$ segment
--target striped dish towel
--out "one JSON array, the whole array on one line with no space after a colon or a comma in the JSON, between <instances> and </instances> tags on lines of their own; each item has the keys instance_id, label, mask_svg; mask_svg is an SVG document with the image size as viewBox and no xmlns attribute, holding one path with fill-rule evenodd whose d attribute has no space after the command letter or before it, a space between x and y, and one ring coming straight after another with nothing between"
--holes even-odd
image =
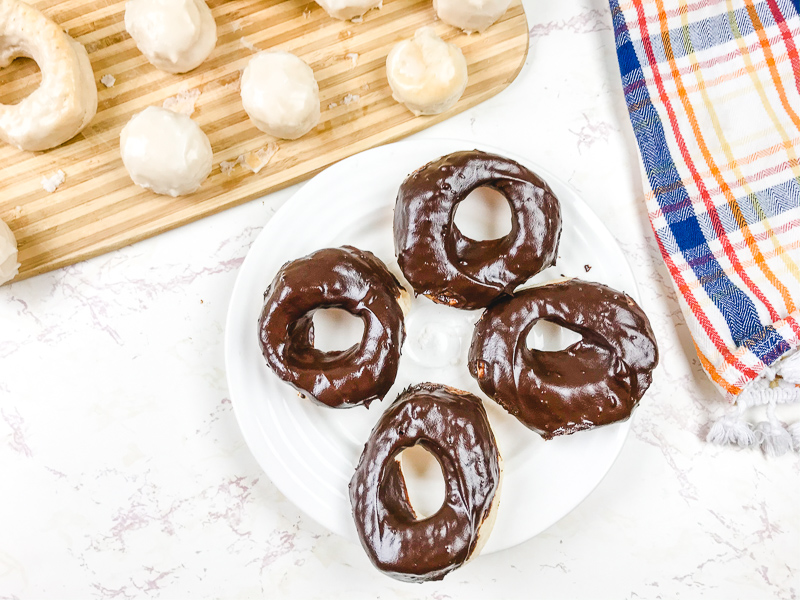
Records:
<instances>
[{"instance_id":1,"label":"striped dish towel","mask_svg":"<svg viewBox=\"0 0 800 600\"><path fill-rule=\"evenodd\" d=\"M728 413L712 425L708 441L759 447L772 456L800 449L800 423L784 424L776 407L800 400L800 302L800 22L798 0L610 0L622 83L643 166L649 216L659 246L674 283L701 362L716 386L734 404ZM766 405L766 419L754 424L752 408Z\"/></svg>"}]
</instances>

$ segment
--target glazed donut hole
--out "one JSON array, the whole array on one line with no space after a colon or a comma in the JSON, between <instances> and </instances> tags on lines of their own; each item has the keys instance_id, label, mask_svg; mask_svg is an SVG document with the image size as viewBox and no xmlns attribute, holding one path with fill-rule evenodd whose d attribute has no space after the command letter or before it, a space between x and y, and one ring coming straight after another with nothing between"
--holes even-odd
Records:
<instances>
[{"instance_id":1,"label":"glazed donut hole","mask_svg":"<svg viewBox=\"0 0 800 600\"><path fill-rule=\"evenodd\" d=\"M160 70L171 73L183 73L193 70L202 64L215 48L217 41L217 29L211 11L204 0L127 0L125 7L125 28L148 61Z\"/></svg>"},{"instance_id":2,"label":"glazed donut hole","mask_svg":"<svg viewBox=\"0 0 800 600\"><path fill-rule=\"evenodd\" d=\"M481 186L473 191L457 206L453 222L460 232L466 237L476 241L484 241L500 239L511 233L512 227L512 211L507 199L498 191L486 186Z\"/></svg>"},{"instance_id":3,"label":"glazed donut hole","mask_svg":"<svg viewBox=\"0 0 800 600\"><path fill-rule=\"evenodd\" d=\"M125 168L135 184L159 194L175 197L190 194L199 189L212 170L213 151L208 137L190 117L159 107L151 106L132 117L122 130L120 137L120 153Z\"/></svg>"},{"instance_id":4,"label":"glazed donut hole","mask_svg":"<svg viewBox=\"0 0 800 600\"><path fill-rule=\"evenodd\" d=\"M431 26L425 26L417 30L412 38L397 43L388 54L386 62L387 79L395 100L402 104L416 116L440 114L452 108L458 101L466 89L468 81L468 65L460 48L442 39Z\"/></svg>"},{"instance_id":5,"label":"glazed donut hole","mask_svg":"<svg viewBox=\"0 0 800 600\"><path fill-rule=\"evenodd\" d=\"M361 18L365 13L374 8L381 8L383 0L316 0L316 3L324 9L331 17L341 20L349 20Z\"/></svg>"},{"instance_id":6,"label":"glazed donut hole","mask_svg":"<svg viewBox=\"0 0 800 600\"><path fill-rule=\"evenodd\" d=\"M18 273L20 265L18 259L18 250L16 238L9 226L0 218L0 286L14 278Z\"/></svg>"},{"instance_id":7,"label":"glazed donut hole","mask_svg":"<svg viewBox=\"0 0 800 600\"><path fill-rule=\"evenodd\" d=\"M510 0L433 0L434 9L441 20L467 33L482 32L488 28L503 16L510 4Z\"/></svg>"},{"instance_id":8,"label":"glazed donut hole","mask_svg":"<svg viewBox=\"0 0 800 600\"><path fill-rule=\"evenodd\" d=\"M253 123L258 129L275 137L290 140L298 139L312 130L319 122L321 114L319 88L312 68L300 58L293 54L283 51L262 51L251 58L243 72L241 83L241 96L243 107Z\"/></svg>"}]
</instances>

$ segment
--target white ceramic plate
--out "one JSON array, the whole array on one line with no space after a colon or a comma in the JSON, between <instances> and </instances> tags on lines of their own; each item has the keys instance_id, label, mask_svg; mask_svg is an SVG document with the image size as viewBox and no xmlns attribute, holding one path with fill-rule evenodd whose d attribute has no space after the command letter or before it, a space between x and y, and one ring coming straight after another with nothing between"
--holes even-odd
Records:
<instances>
[{"instance_id":1,"label":"white ceramic plate","mask_svg":"<svg viewBox=\"0 0 800 600\"><path fill-rule=\"evenodd\" d=\"M485 397L465 367L473 326L481 311L459 311L416 297L406 321L407 338L404 346L397 381L385 400L365 409L333 410L301 399L292 388L275 377L263 360L257 340L257 323L265 290L282 264L322 248L348 244L374 252L405 283L393 253L392 217L397 190L406 176L429 161L454 151L478 148L506 155L530 168L548 182L562 203L563 231L557 265L538 275L533 282L547 281L564 275L602 282L638 298L635 280L622 252L609 232L570 186L530 161L486 146L447 140L406 141L370 150L336 164L306 183L271 219L253 245L242 266L234 288L227 320L225 347L227 374L233 406L245 439L264 471L288 499L319 523L340 535L356 539L348 497L348 484L370 431L383 410L406 386L428 380L467 390L483 398L504 460L504 480L496 525L483 552L507 549L536 535L566 515L595 488L617 457L629 429L630 421L545 442ZM403 457L412 503L424 514L434 513L442 498L441 472L426 452L406 452ZM493 210L507 210L505 203L487 200L463 203L456 220L466 235L499 237ZM345 349L358 337L349 317L342 318L331 311L319 311L315 317L317 345L325 350ZM535 334L534 346L545 350L565 346L565 331L553 327Z\"/></svg>"}]
</instances>

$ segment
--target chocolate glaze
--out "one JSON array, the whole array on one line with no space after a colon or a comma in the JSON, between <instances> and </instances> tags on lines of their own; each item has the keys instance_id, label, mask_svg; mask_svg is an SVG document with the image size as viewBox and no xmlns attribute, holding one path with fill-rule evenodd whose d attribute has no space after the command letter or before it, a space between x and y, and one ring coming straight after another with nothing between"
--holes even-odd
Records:
<instances>
[{"instance_id":1,"label":"chocolate glaze","mask_svg":"<svg viewBox=\"0 0 800 600\"><path fill-rule=\"evenodd\" d=\"M394 383L405 334L403 315L398 299L404 290L382 262L371 253L347 245L341 248L320 250L283 266L265 293L265 302L259 321L259 341L264 358L276 375L296 388L302 395L333 408L346 408L382 399ZM365 327L361 342L341 352L324 352L314 348L313 313L321 308L341 308L362 319Z\"/></svg>"},{"instance_id":2,"label":"chocolate glaze","mask_svg":"<svg viewBox=\"0 0 800 600\"><path fill-rule=\"evenodd\" d=\"M476 548L480 529L490 512L500 479L500 457L482 402L474 395L437 384L424 383L405 390L386 411L373 429L349 486L350 498L357 530L363 546L377 568L396 579L412 582L438 580L467 561ZM434 516L418 520L410 503L399 460L400 451L419 443L437 458L442 468L446 487L444 504Z\"/></svg>"},{"instance_id":3,"label":"chocolate glaze","mask_svg":"<svg viewBox=\"0 0 800 600\"><path fill-rule=\"evenodd\" d=\"M651 383L652 372L658 361L658 348L647 317L633 299L604 285L574 279L519 291L511 298L502 300L485 311L474 331L468 362L470 372L485 392L525 425L547 439L627 419ZM531 329L540 318L581 334L584 338L560 352L548 352L528 349L526 339Z\"/></svg>"},{"instance_id":4,"label":"chocolate glaze","mask_svg":"<svg viewBox=\"0 0 800 600\"><path fill-rule=\"evenodd\" d=\"M406 179L399 190L394 216L395 250L401 269L417 294L426 295L436 302L464 309L482 308L501 296L510 294L519 285L545 268L555 263L561 230L560 204L546 183L528 169L509 159L476 150L447 155L421 168ZM488 187L496 190L506 198L512 211L512 229L508 235L497 240L476 241L464 236L453 222L458 204L479 187Z\"/></svg>"}]
</instances>

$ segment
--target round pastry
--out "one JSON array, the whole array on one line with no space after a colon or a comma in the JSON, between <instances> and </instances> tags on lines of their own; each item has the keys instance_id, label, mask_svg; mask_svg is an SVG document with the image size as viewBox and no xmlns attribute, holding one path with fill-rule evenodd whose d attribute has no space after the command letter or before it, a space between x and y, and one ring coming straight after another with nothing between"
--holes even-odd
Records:
<instances>
[{"instance_id":1,"label":"round pastry","mask_svg":"<svg viewBox=\"0 0 800 600\"><path fill-rule=\"evenodd\" d=\"M371 253L348 246L320 250L283 266L265 293L265 302L259 321L259 343L267 364L277 376L297 389L301 396L334 408L348 408L382 399L394 383L405 335L403 306L407 304L407 293L379 259ZM317 309L339 308L361 318L364 324L364 332L360 343L340 352L324 352L314 348L313 314Z\"/></svg>"},{"instance_id":2,"label":"round pastry","mask_svg":"<svg viewBox=\"0 0 800 600\"><path fill-rule=\"evenodd\" d=\"M319 123L321 112L320 107L319 88L312 69L303 60L288 52L280 51L265 51L257 54L249 62L243 73L241 84L241 96L245 110L258 129L275 137L293 140L305 135Z\"/></svg>"},{"instance_id":3,"label":"round pastry","mask_svg":"<svg viewBox=\"0 0 800 600\"><path fill-rule=\"evenodd\" d=\"M627 419L652 382L652 371L658 363L658 348L647 317L633 299L604 285L573 279L522 290L488 308L476 325L468 358L469 370L484 392L525 425L547 439ZM560 351L548 352L527 348L527 335L540 318L583 335L583 339Z\"/></svg>"},{"instance_id":4,"label":"round pastry","mask_svg":"<svg viewBox=\"0 0 800 600\"><path fill-rule=\"evenodd\" d=\"M0 105L0 139L23 150L35 151L44 150L58 146L80 133L97 113L97 90L91 65L85 48L66 34L58 25L34 8L19 0L5 0L0 3L0 68L6 67L17 57L24 56L35 60L41 72L41 85L16 105Z\"/></svg>"},{"instance_id":5,"label":"round pastry","mask_svg":"<svg viewBox=\"0 0 800 600\"><path fill-rule=\"evenodd\" d=\"M445 156L421 168L406 179L399 190L394 216L394 233L395 249L400 267L417 294L422 294L439 303L465 309L483 308L501 296L510 294L516 287L555 262L561 230L560 204L546 183L528 169L507 158L478 151L467 151ZM477 242L464 236L453 222L458 204L478 187L488 187L496 190L506 198L512 211L512 229L504 238Z\"/></svg>"},{"instance_id":6,"label":"round pastry","mask_svg":"<svg viewBox=\"0 0 800 600\"><path fill-rule=\"evenodd\" d=\"M184 73L192 70L202 64L215 48L217 39L216 25L210 9L204 0L127 0L125 7L125 27L139 49L149 62L159 69L171 73Z\"/></svg>"},{"instance_id":7,"label":"round pastry","mask_svg":"<svg viewBox=\"0 0 800 600\"><path fill-rule=\"evenodd\" d=\"M123 129L120 136L120 147L123 163L134 183L158 194L176 196L190 194L198 189L211 172L213 154L208 137L190 117L159 107L152 106L133 116Z\"/></svg>"},{"instance_id":8,"label":"round pastry","mask_svg":"<svg viewBox=\"0 0 800 600\"><path fill-rule=\"evenodd\" d=\"M416 31L412 39L403 41L395 45L388 55L386 65L388 81L393 93L393 97L416 115L432 115L444 112L454 106L464 93L468 79L468 70L466 61L460 48L441 39L432 27L423 27Z\"/></svg>"},{"instance_id":9,"label":"round pastry","mask_svg":"<svg viewBox=\"0 0 800 600\"><path fill-rule=\"evenodd\" d=\"M435 384L423 383L404 391L381 417L371 433L349 486L349 492L355 523L362 544L376 568L397 579L410 582L437 581L479 553L493 526L499 498L502 464L496 443L481 401L472 394ZM437 513L428 518L418 519L410 502L399 459L400 451L419 444L436 457L442 469L445 481L445 500Z\"/></svg>"},{"instance_id":10,"label":"round pastry","mask_svg":"<svg viewBox=\"0 0 800 600\"><path fill-rule=\"evenodd\" d=\"M504 15L510 4L511 0L433 0L434 9L441 20L468 33L484 31Z\"/></svg>"},{"instance_id":11,"label":"round pastry","mask_svg":"<svg viewBox=\"0 0 800 600\"><path fill-rule=\"evenodd\" d=\"M14 234L7 224L2 220L0 220L0 285L4 284L12 279L17 275L19 270L17 241Z\"/></svg>"},{"instance_id":12,"label":"round pastry","mask_svg":"<svg viewBox=\"0 0 800 600\"><path fill-rule=\"evenodd\" d=\"M321 6L331 17L342 20L348 20L361 17L368 11L373 8L380 8L382 5L382 0L316 0L317 4Z\"/></svg>"}]
</instances>

